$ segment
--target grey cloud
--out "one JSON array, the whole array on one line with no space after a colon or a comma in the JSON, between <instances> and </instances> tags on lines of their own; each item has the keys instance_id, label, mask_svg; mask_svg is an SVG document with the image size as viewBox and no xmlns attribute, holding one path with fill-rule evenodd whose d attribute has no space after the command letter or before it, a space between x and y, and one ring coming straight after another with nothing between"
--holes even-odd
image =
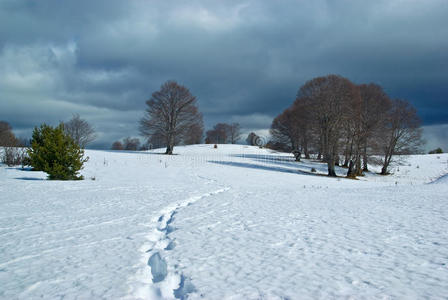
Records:
<instances>
[{"instance_id":1,"label":"grey cloud","mask_svg":"<svg viewBox=\"0 0 448 300\"><path fill-rule=\"evenodd\" d=\"M444 152L448 152L448 124L442 124L444 125L440 125L424 126L423 129L426 142L424 148L427 152L428 151L441 147Z\"/></svg>"},{"instance_id":2,"label":"grey cloud","mask_svg":"<svg viewBox=\"0 0 448 300\"><path fill-rule=\"evenodd\" d=\"M96 146L103 146L122 136L138 134L137 122L143 113L145 100L166 80L173 79L187 85L197 97L208 128L218 121L239 120L246 130L260 130L269 126L270 120L292 102L300 85L312 77L333 73L342 74L357 83L374 82L381 84L391 96L407 98L416 105L426 125L448 123L447 101L448 37L448 2L435 0L422 2L380 1L243 1L91 1L36 1L4 0L0 4L0 119L4 119L23 132L42 121L56 122L77 112L95 124L100 136Z\"/></svg>"}]
</instances>

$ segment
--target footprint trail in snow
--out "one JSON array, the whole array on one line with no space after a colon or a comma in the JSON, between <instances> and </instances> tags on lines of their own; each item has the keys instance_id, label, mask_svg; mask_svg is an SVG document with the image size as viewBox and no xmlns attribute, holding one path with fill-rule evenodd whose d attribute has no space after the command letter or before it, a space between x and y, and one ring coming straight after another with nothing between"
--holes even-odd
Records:
<instances>
[{"instance_id":1,"label":"footprint trail in snow","mask_svg":"<svg viewBox=\"0 0 448 300\"><path fill-rule=\"evenodd\" d=\"M147 237L148 242L141 247L140 251L143 253L142 260L145 264L145 268L140 269L136 276L140 286L131 290L132 298L143 299L156 299L160 298L167 299L185 299L187 295L196 291L189 278L177 270L177 266L169 263L166 258L166 252L175 249L176 241L170 237L170 233L176 229L172 224L175 216L179 210L196 202L204 198L212 196L228 191L230 188L226 187L198 196L191 197L183 201L172 204L161 210L151 221L150 227L152 227L152 231Z\"/></svg>"}]
</instances>

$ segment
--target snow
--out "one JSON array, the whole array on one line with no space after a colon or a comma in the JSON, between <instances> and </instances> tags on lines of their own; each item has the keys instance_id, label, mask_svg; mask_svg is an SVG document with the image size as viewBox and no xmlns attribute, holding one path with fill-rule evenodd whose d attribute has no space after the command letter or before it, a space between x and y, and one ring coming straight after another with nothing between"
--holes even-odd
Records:
<instances>
[{"instance_id":1,"label":"snow","mask_svg":"<svg viewBox=\"0 0 448 300\"><path fill-rule=\"evenodd\" d=\"M448 154L404 156L401 165L393 166L390 177L371 173L357 180L325 177L326 165L310 160L294 162L292 155L241 145L198 145L176 148L173 156L160 155L161 150L138 152L86 151L90 159L82 173L87 180L69 182L45 180L45 173L0 166L0 299L64 298L69 299L296 299L333 298L446 298L448 290ZM337 167L337 173L342 176L347 170Z\"/></svg>"}]
</instances>

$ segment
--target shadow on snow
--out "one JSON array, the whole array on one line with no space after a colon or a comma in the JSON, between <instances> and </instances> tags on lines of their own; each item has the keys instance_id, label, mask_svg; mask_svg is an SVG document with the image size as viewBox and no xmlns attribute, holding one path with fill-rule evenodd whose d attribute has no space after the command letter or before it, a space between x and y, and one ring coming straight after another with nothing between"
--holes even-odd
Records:
<instances>
[{"instance_id":1,"label":"shadow on snow","mask_svg":"<svg viewBox=\"0 0 448 300\"><path fill-rule=\"evenodd\" d=\"M287 173L294 174L306 175L317 176L323 176L320 174L315 174L310 172L302 171L301 170L285 168L276 166L269 166L256 164L248 163L236 162L211 160L207 162L223 165L238 167L249 168L254 169L258 169L270 171Z\"/></svg>"},{"instance_id":2,"label":"shadow on snow","mask_svg":"<svg viewBox=\"0 0 448 300\"><path fill-rule=\"evenodd\" d=\"M45 179L34 177L18 177L13 179L20 180L35 181L45 180Z\"/></svg>"}]
</instances>

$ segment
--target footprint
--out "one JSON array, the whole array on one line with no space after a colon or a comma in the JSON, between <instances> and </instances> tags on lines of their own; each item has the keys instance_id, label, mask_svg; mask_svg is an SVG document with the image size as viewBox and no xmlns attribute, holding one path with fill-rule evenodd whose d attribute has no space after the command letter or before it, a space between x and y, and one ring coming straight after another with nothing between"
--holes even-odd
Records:
<instances>
[{"instance_id":1,"label":"footprint","mask_svg":"<svg viewBox=\"0 0 448 300\"><path fill-rule=\"evenodd\" d=\"M149 258L148 263L148 264L151 268L151 272L153 279L153 283L156 283L164 280L167 275L167 265L165 261L166 260L163 260L158 252L156 252Z\"/></svg>"},{"instance_id":2,"label":"footprint","mask_svg":"<svg viewBox=\"0 0 448 300\"><path fill-rule=\"evenodd\" d=\"M175 243L174 241L170 241L168 245L166 246L164 250L173 250L175 247Z\"/></svg>"},{"instance_id":3,"label":"footprint","mask_svg":"<svg viewBox=\"0 0 448 300\"><path fill-rule=\"evenodd\" d=\"M196 289L193 284L192 284L190 279L186 277L182 274L181 277L181 281L178 289L174 290L174 296L178 299L186 299L186 298L190 292L191 293L196 292Z\"/></svg>"}]
</instances>

